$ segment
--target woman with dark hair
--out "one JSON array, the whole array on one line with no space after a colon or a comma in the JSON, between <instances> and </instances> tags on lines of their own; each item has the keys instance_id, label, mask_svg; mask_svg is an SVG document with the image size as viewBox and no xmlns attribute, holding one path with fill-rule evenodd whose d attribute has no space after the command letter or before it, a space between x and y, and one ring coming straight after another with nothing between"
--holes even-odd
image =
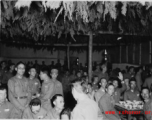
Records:
<instances>
[{"instance_id":1,"label":"woman with dark hair","mask_svg":"<svg viewBox=\"0 0 152 120\"><path fill-rule=\"evenodd\" d=\"M69 108L65 108L65 110L64 108L60 114L60 119L63 120L70 120L71 116L71 110Z\"/></svg>"}]
</instances>

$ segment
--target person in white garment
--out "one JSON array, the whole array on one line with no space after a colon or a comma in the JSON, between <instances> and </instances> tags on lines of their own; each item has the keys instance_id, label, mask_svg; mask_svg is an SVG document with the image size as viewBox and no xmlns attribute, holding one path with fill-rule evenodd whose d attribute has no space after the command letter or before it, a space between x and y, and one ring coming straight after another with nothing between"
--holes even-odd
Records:
<instances>
[{"instance_id":1,"label":"person in white garment","mask_svg":"<svg viewBox=\"0 0 152 120\"><path fill-rule=\"evenodd\" d=\"M81 85L82 81L80 78L78 78L72 81L72 94L74 98L77 102L76 106L75 107L72 112L71 119L72 120L97 120L98 118L98 106L96 102L88 97L83 91L83 89Z\"/></svg>"}]
</instances>

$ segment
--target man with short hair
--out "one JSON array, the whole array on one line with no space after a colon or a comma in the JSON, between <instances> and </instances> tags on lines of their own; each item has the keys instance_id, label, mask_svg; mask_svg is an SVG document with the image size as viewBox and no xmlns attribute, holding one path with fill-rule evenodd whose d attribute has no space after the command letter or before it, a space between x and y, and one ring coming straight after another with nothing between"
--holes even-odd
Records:
<instances>
[{"instance_id":1,"label":"man with short hair","mask_svg":"<svg viewBox=\"0 0 152 120\"><path fill-rule=\"evenodd\" d=\"M12 117L12 112L15 107L14 107L12 103L11 105L11 103L7 101L6 96L7 96L6 93L6 88L1 86L0 87L0 119L11 119Z\"/></svg>"},{"instance_id":2,"label":"man with short hair","mask_svg":"<svg viewBox=\"0 0 152 120\"><path fill-rule=\"evenodd\" d=\"M61 94L57 94L53 96L51 100L51 103L53 107L49 112L48 110L48 117L49 119L58 120L60 119L60 114L64 107L64 99L62 95Z\"/></svg>"},{"instance_id":3,"label":"man with short hair","mask_svg":"<svg viewBox=\"0 0 152 120\"><path fill-rule=\"evenodd\" d=\"M54 92L54 96L55 94L59 94L63 95L63 87L61 83L61 81L60 83L57 79L58 74L58 70L56 69L52 69L51 72L51 74L50 74L52 78L51 79L54 83L55 87Z\"/></svg>"},{"instance_id":4,"label":"man with short hair","mask_svg":"<svg viewBox=\"0 0 152 120\"><path fill-rule=\"evenodd\" d=\"M90 99L83 91L83 89L81 85L82 81L82 80L78 78L76 79L72 82L73 87L72 88L72 93L74 98L77 102L77 103L74 109L73 108L72 117L71 119L74 120L97 120L98 118L98 107L97 103L93 100Z\"/></svg>"},{"instance_id":5,"label":"man with short hair","mask_svg":"<svg viewBox=\"0 0 152 120\"><path fill-rule=\"evenodd\" d=\"M106 94L105 94L100 98L99 103L99 107L101 111L105 117L106 118L110 120L120 120L120 118L114 107L114 99L113 101L114 88L113 84L109 84L107 88L107 90ZM108 113L110 112L113 112L113 114Z\"/></svg>"},{"instance_id":6,"label":"man with short hair","mask_svg":"<svg viewBox=\"0 0 152 120\"><path fill-rule=\"evenodd\" d=\"M41 107L41 103L40 99L36 98L32 99L29 105L24 111L22 117L22 119L46 119L47 115L47 111L43 108Z\"/></svg>"},{"instance_id":7,"label":"man with short hair","mask_svg":"<svg viewBox=\"0 0 152 120\"><path fill-rule=\"evenodd\" d=\"M104 78L102 78L99 84L101 85L101 86L97 92L95 94L95 99L97 103L99 102L100 98L104 95L106 91L104 90L106 90L107 80Z\"/></svg>"},{"instance_id":8,"label":"man with short hair","mask_svg":"<svg viewBox=\"0 0 152 120\"><path fill-rule=\"evenodd\" d=\"M28 77L29 81L29 88L32 95L32 98L39 97L39 94L41 86L39 79L36 78L36 74L37 74L36 68L32 67L31 67L28 73L29 73L29 79Z\"/></svg>"},{"instance_id":9,"label":"man with short hair","mask_svg":"<svg viewBox=\"0 0 152 120\"><path fill-rule=\"evenodd\" d=\"M12 63L9 67L9 70L3 74L2 83L3 85L7 87L8 80L15 75L13 74L15 67L15 64Z\"/></svg>"},{"instance_id":10,"label":"man with short hair","mask_svg":"<svg viewBox=\"0 0 152 120\"><path fill-rule=\"evenodd\" d=\"M16 74L15 76L10 79L9 78L8 85L8 96L10 101L16 108L17 109L13 110L13 116L14 114L13 118L16 118L21 119L22 115L22 114L24 110L28 105L30 102L31 98L31 94L29 88L29 82L27 78L25 76L24 78L25 68L25 64L21 62L19 62L16 67L15 69L17 73Z\"/></svg>"},{"instance_id":11,"label":"man with short hair","mask_svg":"<svg viewBox=\"0 0 152 120\"><path fill-rule=\"evenodd\" d=\"M98 76L94 76L93 78L92 85L93 90L96 91L98 90L98 86L99 80Z\"/></svg>"},{"instance_id":12,"label":"man with short hair","mask_svg":"<svg viewBox=\"0 0 152 120\"><path fill-rule=\"evenodd\" d=\"M130 86L130 89L124 93L124 101L128 100L133 101L135 100L138 101L140 100L140 96L139 92L136 88L136 81L133 77L132 80L131 78L129 82Z\"/></svg>"},{"instance_id":13,"label":"man with short hair","mask_svg":"<svg viewBox=\"0 0 152 120\"><path fill-rule=\"evenodd\" d=\"M109 77L107 71L107 65L105 64L101 64L100 69L101 67L101 71L99 75L98 76L99 81L101 78L106 78L106 80L109 80Z\"/></svg>"},{"instance_id":14,"label":"man with short hair","mask_svg":"<svg viewBox=\"0 0 152 120\"><path fill-rule=\"evenodd\" d=\"M141 94L144 100L144 104L145 103L143 108L144 110L144 112L148 112L148 114L145 114L146 120L152 120L152 114L151 116L152 112L151 114L152 110L152 99L150 99L150 93L149 89L145 87L146 88L142 88L142 93ZM149 113L150 110L150 115Z\"/></svg>"},{"instance_id":15,"label":"man with short hair","mask_svg":"<svg viewBox=\"0 0 152 120\"><path fill-rule=\"evenodd\" d=\"M127 87L126 88L126 84L124 84L123 77L122 73L120 72L119 71L119 76L118 77L120 78L114 78L113 82L114 88L115 86L114 97L115 103L118 103L120 100L121 94L125 91ZM121 82L122 86L120 89L119 85L119 82Z\"/></svg>"},{"instance_id":16,"label":"man with short hair","mask_svg":"<svg viewBox=\"0 0 152 120\"><path fill-rule=\"evenodd\" d=\"M44 107L47 111L51 109L52 107L50 103L50 99L53 97L55 89L55 84L51 79L49 76L49 72L47 68L43 68L42 70L41 68L40 74L41 75L39 75L41 80L43 81L41 91L40 98L42 102L42 107Z\"/></svg>"}]
</instances>

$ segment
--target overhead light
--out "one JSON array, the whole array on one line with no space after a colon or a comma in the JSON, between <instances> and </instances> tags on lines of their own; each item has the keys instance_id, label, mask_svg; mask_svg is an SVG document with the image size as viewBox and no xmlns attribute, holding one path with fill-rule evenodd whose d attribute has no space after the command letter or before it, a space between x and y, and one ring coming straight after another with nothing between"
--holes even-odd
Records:
<instances>
[{"instance_id":1,"label":"overhead light","mask_svg":"<svg viewBox=\"0 0 152 120\"><path fill-rule=\"evenodd\" d=\"M118 37L117 40L121 40L122 38L123 37Z\"/></svg>"},{"instance_id":2,"label":"overhead light","mask_svg":"<svg viewBox=\"0 0 152 120\"><path fill-rule=\"evenodd\" d=\"M105 50L105 56L107 53L106 48Z\"/></svg>"}]
</instances>

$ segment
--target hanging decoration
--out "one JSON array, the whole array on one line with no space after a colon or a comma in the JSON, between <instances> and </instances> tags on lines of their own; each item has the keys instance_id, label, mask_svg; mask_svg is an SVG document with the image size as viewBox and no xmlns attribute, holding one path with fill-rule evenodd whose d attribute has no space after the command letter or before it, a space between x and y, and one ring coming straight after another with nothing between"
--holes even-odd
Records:
<instances>
[{"instance_id":1,"label":"hanging decoration","mask_svg":"<svg viewBox=\"0 0 152 120\"><path fill-rule=\"evenodd\" d=\"M105 48L104 57L105 61L107 61L107 52Z\"/></svg>"},{"instance_id":2,"label":"hanging decoration","mask_svg":"<svg viewBox=\"0 0 152 120\"><path fill-rule=\"evenodd\" d=\"M48 40L51 45L57 40L55 39L60 39L63 33L66 37L69 33L71 37L76 43L75 35L89 35L90 31L94 34L98 33L98 31L105 32L117 32L117 33L121 31L121 34L125 33L149 35L152 35L152 25L151 27L152 19L152 2L125 2L93 1L60 1L40 0L39 2L32 0L25 1L21 0L11 1L2 0L1 2L0 16L1 14L0 22L1 28L1 35L7 38L17 41L23 41L29 43L36 42L34 41L39 41L43 42ZM122 3L121 9L117 9L118 3ZM27 39L27 40L18 39L17 36ZM51 36L57 37L54 39L47 39ZM146 13L144 13L145 9L146 7ZM114 29L118 27L117 31ZM137 16L139 20L137 22Z\"/></svg>"}]
</instances>

